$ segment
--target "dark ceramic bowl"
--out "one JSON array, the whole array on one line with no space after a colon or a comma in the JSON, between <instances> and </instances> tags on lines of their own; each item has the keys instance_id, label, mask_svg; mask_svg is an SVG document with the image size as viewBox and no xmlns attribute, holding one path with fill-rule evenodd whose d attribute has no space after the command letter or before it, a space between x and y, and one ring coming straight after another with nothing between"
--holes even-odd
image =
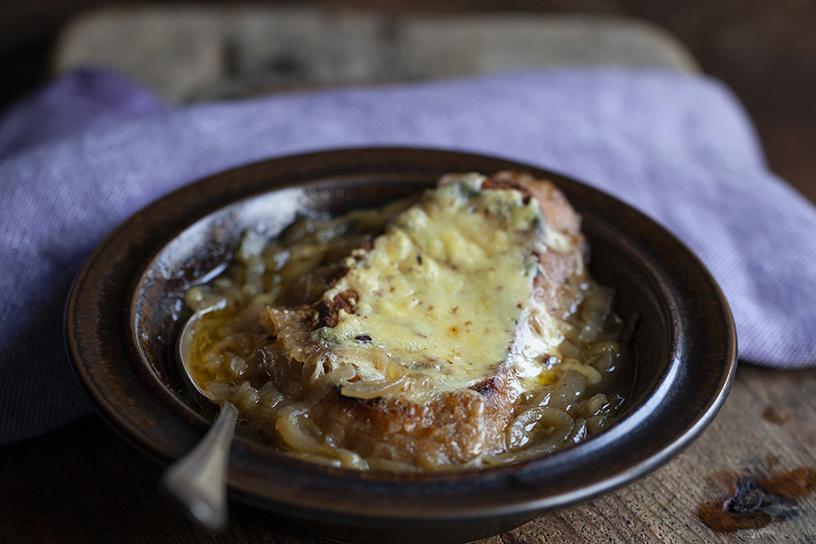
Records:
<instances>
[{"instance_id":1,"label":"dark ceramic bowl","mask_svg":"<svg viewBox=\"0 0 816 544\"><path fill-rule=\"evenodd\" d=\"M296 156L250 165L199 181L157 201L127 220L97 248L76 279L66 312L66 339L75 370L103 418L140 448L164 464L181 457L201 439L215 415L196 405L178 377L171 349L180 326L183 288L229 258L248 226L272 236L290 222L300 210L317 209L341 213L355 207L374 205L430 187L442 173L472 170L488 174L509 168L554 180L583 217L584 230L592 246L592 272L604 284L615 287L619 313L641 317L628 354L634 359L635 376L631 397L621 418L601 433L581 444L544 457L499 468L441 474L364 473L303 462L261 445L238 432L231 453L228 480L230 498L301 521L308 531L334 540L360 542L467 542L506 531L550 510L584 500L642 477L673 457L706 427L725 399L735 370L736 341L732 319L723 295L705 268L681 242L641 213L607 195L569 178L526 165L489 157L442 151L410 149L357 149Z\"/></svg>"}]
</instances>

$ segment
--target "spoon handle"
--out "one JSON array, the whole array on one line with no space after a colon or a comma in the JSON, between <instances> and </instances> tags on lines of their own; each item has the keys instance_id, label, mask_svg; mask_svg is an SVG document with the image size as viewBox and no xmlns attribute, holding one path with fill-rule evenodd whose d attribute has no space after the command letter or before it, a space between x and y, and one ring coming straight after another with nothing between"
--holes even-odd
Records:
<instances>
[{"instance_id":1,"label":"spoon handle","mask_svg":"<svg viewBox=\"0 0 816 544\"><path fill-rule=\"evenodd\" d=\"M214 531L224 531L228 524L228 516L226 474L230 449L238 413L237 407L226 401L216 420L200 443L189 453L170 466L163 475L161 485L182 507L193 520Z\"/></svg>"}]
</instances>

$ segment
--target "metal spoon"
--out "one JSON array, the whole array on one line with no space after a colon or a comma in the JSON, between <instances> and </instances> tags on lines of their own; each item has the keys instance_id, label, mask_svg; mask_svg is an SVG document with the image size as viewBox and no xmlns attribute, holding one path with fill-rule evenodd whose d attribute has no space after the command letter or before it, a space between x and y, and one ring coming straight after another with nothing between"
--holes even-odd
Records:
<instances>
[{"instance_id":1,"label":"metal spoon","mask_svg":"<svg viewBox=\"0 0 816 544\"><path fill-rule=\"evenodd\" d=\"M216 420L202 440L192 451L172 464L165 472L160 483L163 489L176 499L191 519L214 531L224 531L228 524L228 513L226 475L230 448L238 415L238 409L229 402L225 402ZM211 307L193 314L183 327L176 346L176 360L182 377L189 390L213 402L192 378L187 363L190 344L196 324L204 314L217 308Z\"/></svg>"}]
</instances>

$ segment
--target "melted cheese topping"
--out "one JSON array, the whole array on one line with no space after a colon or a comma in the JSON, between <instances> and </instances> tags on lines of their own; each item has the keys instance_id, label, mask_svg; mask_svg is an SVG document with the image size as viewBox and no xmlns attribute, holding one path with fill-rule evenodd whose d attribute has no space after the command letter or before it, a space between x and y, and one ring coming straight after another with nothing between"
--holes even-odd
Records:
<instances>
[{"instance_id":1,"label":"melted cheese topping","mask_svg":"<svg viewBox=\"0 0 816 544\"><path fill-rule=\"evenodd\" d=\"M351 314L341 310L336 326L315 330L316 341L384 351L409 371L432 376L436 392L459 390L494 374L498 365L511 364L520 378L536 378L545 367L540 357L554 354L563 337L558 323L548 312L537 306L531 292L539 264L534 251L542 252L540 241L557 240L550 249L563 252L564 237L549 232L538 202L514 190L480 190L484 176L469 175L427 194L421 201L396 217L386 233L375 239L371 250L355 252L347 261L348 271L323 297L326 301L349 289L359 294ZM334 360L335 367L350 361L364 379L378 379L383 373L365 360L351 361Z\"/></svg>"}]
</instances>

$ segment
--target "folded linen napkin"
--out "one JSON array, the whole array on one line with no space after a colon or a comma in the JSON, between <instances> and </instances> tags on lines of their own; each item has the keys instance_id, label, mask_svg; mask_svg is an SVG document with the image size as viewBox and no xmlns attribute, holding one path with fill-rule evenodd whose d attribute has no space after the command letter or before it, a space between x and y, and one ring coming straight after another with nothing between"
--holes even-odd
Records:
<instances>
[{"instance_id":1,"label":"folded linen napkin","mask_svg":"<svg viewBox=\"0 0 816 544\"><path fill-rule=\"evenodd\" d=\"M379 87L339 89L179 107L169 106L138 85L108 71L86 70L67 74L10 110L0 122L0 331L0 445L48 431L90 411L90 405L73 376L62 345L62 313L72 278L100 240L130 214L183 184L232 167L277 156L338 147L381 146L435 147L501 156L559 171L587 182L639 208L673 231L703 259L725 292L736 319L741 360L788 369L816 364L816 209L799 194L767 171L755 133L740 105L723 85L708 78L665 72L606 69L561 69L496 75L461 80Z\"/></svg>"}]
</instances>

